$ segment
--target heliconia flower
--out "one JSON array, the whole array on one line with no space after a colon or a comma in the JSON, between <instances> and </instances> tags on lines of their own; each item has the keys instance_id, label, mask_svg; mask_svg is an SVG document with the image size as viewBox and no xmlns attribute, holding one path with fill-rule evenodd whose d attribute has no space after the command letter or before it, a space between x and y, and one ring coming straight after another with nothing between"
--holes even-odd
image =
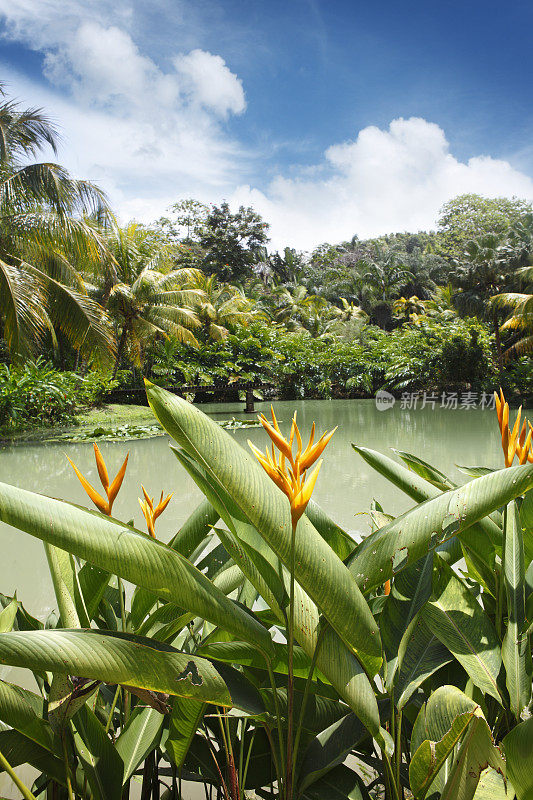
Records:
<instances>
[{"instance_id":1,"label":"heliconia flower","mask_svg":"<svg viewBox=\"0 0 533 800\"><path fill-rule=\"evenodd\" d=\"M271 453L267 447L264 453L249 441L249 446L263 468L276 485L287 495L290 504L293 529L303 514L312 494L323 461L318 462L308 478L306 474L307 470L317 461L336 430L323 434L318 441L314 444L315 426L313 422L309 442L304 450L302 440L296 420L296 413L294 414L288 439L282 435L273 409L271 406L272 423L262 414L258 418L272 441ZM297 445L296 451L293 455L294 438ZM276 457L276 447L279 451L279 458Z\"/></svg>"},{"instance_id":2,"label":"heliconia flower","mask_svg":"<svg viewBox=\"0 0 533 800\"><path fill-rule=\"evenodd\" d=\"M509 428L509 407L505 399L502 389L500 387L500 395L494 392L495 404L500 429L502 437L502 447L504 455L505 466L510 468L516 455L520 464L522 465L528 462L533 463L532 441L533 435L533 426L524 418L522 428L520 426L522 407L519 408L515 422L512 429Z\"/></svg>"},{"instance_id":3,"label":"heliconia flower","mask_svg":"<svg viewBox=\"0 0 533 800\"><path fill-rule=\"evenodd\" d=\"M138 498L139 504L146 521L148 532L151 537L155 538L155 522L167 507L174 493L169 494L165 499L163 499L163 490L158 504L154 509L154 499L149 496L144 486L140 485L145 499Z\"/></svg>"},{"instance_id":4,"label":"heliconia flower","mask_svg":"<svg viewBox=\"0 0 533 800\"><path fill-rule=\"evenodd\" d=\"M125 475L129 456L129 451L117 474L110 485L107 468L102 455L96 443L93 443L96 463L100 480L106 494L107 499L101 496L87 480L67 455L67 459L73 468L84 489L92 501L101 512L110 516L113 504L120 489Z\"/></svg>"}]
</instances>

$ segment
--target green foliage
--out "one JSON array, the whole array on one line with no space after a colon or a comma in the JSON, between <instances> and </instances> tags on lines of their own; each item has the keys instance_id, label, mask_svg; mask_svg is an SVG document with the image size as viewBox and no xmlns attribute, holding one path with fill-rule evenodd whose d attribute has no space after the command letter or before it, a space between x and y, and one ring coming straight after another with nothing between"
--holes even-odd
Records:
<instances>
[{"instance_id":1,"label":"green foliage","mask_svg":"<svg viewBox=\"0 0 533 800\"><path fill-rule=\"evenodd\" d=\"M239 281L249 277L256 250L266 243L268 226L252 208L240 207L236 213L232 213L227 202L223 202L219 207L212 205L205 221L200 230L198 240L205 253L203 267L208 274L213 273L223 280Z\"/></svg>"},{"instance_id":2,"label":"green foliage","mask_svg":"<svg viewBox=\"0 0 533 800\"><path fill-rule=\"evenodd\" d=\"M43 359L39 358L35 362L27 361L21 366L8 366L0 363L0 428L13 428L65 424L75 421L75 414L80 408L100 404L106 393L117 385L104 374L94 371L82 376L72 372L61 372Z\"/></svg>"}]
</instances>

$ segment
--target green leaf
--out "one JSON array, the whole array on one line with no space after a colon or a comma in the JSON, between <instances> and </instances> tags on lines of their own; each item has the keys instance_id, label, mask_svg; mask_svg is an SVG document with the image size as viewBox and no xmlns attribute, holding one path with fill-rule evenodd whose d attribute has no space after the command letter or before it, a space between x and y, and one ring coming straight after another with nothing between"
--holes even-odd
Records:
<instances>
[{"instance_id":1,"label":"green leaf","mask_svg":"<svg viewBox=\"0 0 533 800\"><path fill-rule=\"evenodd\" d=\"M16 730L5 730L0 732L0 750L12 768L24 764L28 764L61 784L65 785L65 774L63 760L53 755L46 749L39 745Z\"/></svg>"},{"instance_id":2,"label":"green leaf","mask_svg":"<svg viewBox=\"0 0 533 800\"><path fill-rule=\"evenodd\" d=\"M89 627L89 620L82 600L73 559L71 555L63 550L56 548L45 542L45 550L56 597L62 627L80 627L80 616L78 608L82 611L83 627Z\"/></svg>"},{"instance_id":3,"label":"green leaf","mask_svg":"<svg viewBox=\"0 0 533 800\"><path fill-rule=\"evenodd\" d=\"M187 697L230 707L238 703L240 692L240 673L225 672L226 680L222 677L220 672L207 660L179 652L172 647L152 640L125 634L103 634L94 630L56 630L0 633L0 663L32 669L77 675L111 684L124 684L172 695ZM253 714L262 712L263 708L258 693L251 704L243 708ZM228 678L232 683L231 687L227 685ZM237 696L232 698L232 688Z\"/></svg>"},{"instance_id":4,"label":"green leaf","mask_svg":"<svg viewBox=\"0 0 533 800\"><path fill-rule=\"evenodd\" d=\"M306 515L315 528L343 562L353 551L356 543L351 536L336 524L316 502L311 498L306 508Z\"/></svg>"},{"instance_id":5,"label":"green leaf","mask_svg":"<svg viewBox=\"0 0 533 800\"><path fill-rule=\"evenodd\" d=\"M205 704L192 699L176 698L174 701L169 723L169 731L165 746L167 753L180 772L195 734L201 722L206 708Z\"/></svg>"},{"instance_id":6,"label":"green leaf","mask_svg":"<svg viewBox=\"0 0 533 800\"><path fill-rule=\"evenodd\" d=\"M254 458L240 447L234 439L200 411L183 400L154 385L147 384L147 398L161 424L178 443L217 483L231 498L241 514L229 509L234 517L240 517L254 526L287 567L290 563L292 528L288 500L268 477ZM302 517L296 531L295 559L297 581L316 604L327 619L372 675L376 673L381 663L381 646L378 627L362 594L343 563L306 518Z\"/></svg>"},{"instance_id":7,"label":"green leaf","mask_svg":"<svg viewBox=\"0 0 533 800\"><path fill-rule=\"evenodd\" d=\"M350 570L364 590L369 591L446 541L477 523L488 514L528 490L533 483L533 464L505 469L471 481L458 489L441 494L437 497L421 503L363 541L348 561Z\"/></svg>"},{"instance_id":8,"label":"green leaf","mask_svg":"<svg viewBox=\"0 0 533 800\"><path fill-rule=\"evenodd\" d=\"M497 681L501 666L500 644L495 630L489 618L466 586L447 565L443 563L435 580L434 591L435 599L428 602L421 612L422 618L434 633L464 668L474 684L502 703Z\"/></svg>"},{"instance_id":9,"label":"green leaf","mask_svg":"<svg viewBox=\"0 0 533 800\"><path fill-rule=\"evenodd\" d=\"M350 769L345 765L340 765L329 772L323 777L305 789L300 796L301 800L370 800L369 795L366 789L363 781L357 773Z\"/></svg>"},{"instance_id":10,"label":"green leaf","mask_svg":"<svg viewBox=\"0 0 533 800\"><path fill-rule=\"evenodd\" d=\"M126 725L117 739L115 745L117 752L121 758L124 766L123 784L128 780L140 764L159 742L164 719L163 715L153 708L144 708L137 706L133 711ZM193 700L182 702L198 702Z\"/></svg>"},{"instance_id":11,"label":"green leaf","mask_svg":"<svg viewBox=\"0 0 533 800\"><path fill-rule=\"evenodd\" d=\"M18 607L18 602L15 597L2 611L0 614L0 633L7 632L11 630L17 615Z\"/></svg>"},{"instance_id":12,"label":"green leaf","mask_svg":"<svg viewBox=\"0 0 533 800\"><path fill-rule=\"evenodd\" d=\"M170 542L169 546L174 550L187 558L189 558L198 545L207 535L213 526L218 522L219 516L211 504L208 500L202 500Z\"/></svg>"},{"instance_id":13,"label":"green leaf","mask_svg":"<svg viewBox=\"0 0 533 800\"><path fill-rule=\"evenodd\" d=\"M22 688L0 680L0 720L17 730L25 736L51 752L55 752L53 734L49 724L44 718L44 703L41 697Z\"/></svg>"},{"instance_id":14,"label":"green leaf","mask_svg":"<svg viewBox=\"0 0 533 800\"><path fill-rule=\"evenodd\" d=\"M86 704L77 712L72 721L76 753L79 758L92 791L97 800L121 800L124 770L124 764L118 751L113 745L104 728L90 708Z\"/></svg>"},{"instance_id":15,"label":"green leaf","mask_svg":"<svg viewBox=\"0 0 533 800\"><path fill-rule=\"evenodd\" d=\"M489 767L482 772L473 800L513 800L515 793L510 784L506 782L503 776L493 768Z\"/></svg>"},{"instance_id":16,"label":"green leaf","mask_svg":"<svg viewBox=\"0 0 533 800\"><path fill-rule=\"evenodd\" d=\"M531 698L531 654L528 637L525 632L526 628L525 607L525 573L523 539L517 502L510 502L506 508L504 516L504 525L503 572L507 602L508 620L502 645L502 657L506 672L506 683L510 699L510 708L516 718L520 719L521 712L528 705Z\"/></svg>"},{"instance_id":17,"label":"green leaf","mask_svg":"<svg viewBox=\"0 0 533 800\"><path fill-rule=\"evenodd\" d=\"M457 758L453 765L441 795L441 800L472 800L476 792L482 771L489 766L505 775L505 763L499 750L494 744L489 726L479 709L474 715L462 742Z\"/></svg>"},{"instance_id":18,"label":"green leaf","mask_svg":"<svg viewBox=\"0 0 533 800\"><path fill-rule=\"evenodd\" d=\"M45 541L95 564L184 607L195 614L231 631L239 638L253 642L267 653L271 650L271 636L253 617L230 600L185 558L162 543L132 528L96 512L90 512L79 507L0 483L0 519Z\"/></svg>"},{"instance_id":19,"label":"green leaf","mask_svg":"<svg viewBox=\"0 0 533 800\"><path fill-rule=\"evenodd\" d=\"M343 763L346 758L350 753L368 734L364 725L355 714L351 713L338 720L321 732L310 741L303 755L299 773L299 791L301 792L325 775L338 765Z\"/></svg>"},{"instance_id":20,"label":"green leaf","mask_svg":"<svg viewBox=\"0 0 533 800\"><path fill-rule=\"evenodd\" d=\"M402 709L410 699L412 695L427 678L441 667L451 661L450 653L430 629L421 616L417 616L412 621L405 632L399 646L398 659L398 670L395 677L394 688L397 708Z\"/></svg>"},{"instance_id":21,"label":"green leaf","mask_svg":"<svg viewBox=\"0 0 533 800\"><path fill-rule=\"evenodd\" d=\"M518 800L533 800L533 717L532 717L513 728L503 739L503 745L507 768L507 776L511 782Z\"/></svg>"},{"instance_id":22,"label":"green leaf","mask_svg":"<svg viewBox=\"0 0 533 800\"><path fill-rule=\"evenodd\" d=\"M412 756L409 768L410 788L417 799L425 796L447 759L471 723L478 708L477 704L454 686L444 686L437 689L430 697L426 705L422 707L414 727L412 739Z\"/></svg>"},{"instance_id":23,"label":"green leaf","mask_svg":"<svg viewBox=\"0 0 533 800\"><path fill-rule=\"evenodd\" d=\"M441 471L414 455L403 451L392 448L393 452L401 458L408 467L418 475L442 491L446 491L451 488L455 488L453 483Z\"/></svg>"},{"instance_id":24,"label":"green leaf","mask_svg":"<svg viewBox=\"0 0 533 800\"><path fill-rule=\"evenodd\" d=\"M432 578L433 554L429 552L427 556L398 574L392 584L390 593L386 598L380 618L380 627L383 644L387 659L386 676L387 687L391 688L398 664L398 653L401 640L406 630L420 609L429 598L432 590Z\"/></svg>"}]
</instances>

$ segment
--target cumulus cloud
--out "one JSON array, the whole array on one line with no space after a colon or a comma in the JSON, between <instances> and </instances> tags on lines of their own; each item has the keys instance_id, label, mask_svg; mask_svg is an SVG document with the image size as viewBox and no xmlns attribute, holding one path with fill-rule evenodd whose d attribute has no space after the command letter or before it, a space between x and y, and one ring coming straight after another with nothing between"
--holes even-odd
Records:
<instances>
[{"instance_id":1,"label":"cumulus cloud","mask_svg":"<svg viewBox=\"0 0 533 800\"><path fill-rule=\"evenodd\" d=\"M272 245L310 249L319 243L394 231L432 228L442 203L459 194L472 191L486 196L517 196L533 201L533 181L508 162L481 155L462 161L452 154L444 131L438 125L421 118L394 119L386 130L371 126L362 129L352 141L333 143L319 160L296 172L290 165L265 187L263 178L268 156L250 150L228 134L228 119L247 110L242 82L220 55L198 48L199 37L181 36L184 0L167 0L175 34L163 53L150 52L142 25L148 24L148 7L139 0L30 0L0 0L0 18L6 38L42 54L45 85L4 67L2 76L24 104L44 107L59 122L65 136L60 160L77 175L97 181L108 192L114 208L123 220L135 217L147 222L162 214L170 203L189 196L210 203L227 198L233 206L253 205L271 225Z\"/></svg>"},{"instance_id":2,"label":"cumulus cloud","mask_svg":"<svg viewBox=\"0 0 533 800\"><path fill-rule=\"evenodd\" d=\"M515 195L533 201L533 180L513 167L509 162L479 155L463 163L452 155L444 131L437 125L420 118L392 120L387 131L371 126L362 129L355 140L333 145L326 150L323 162L314 166L305 176L294 178L277 177L263 193L248 185L237 188L232 197L233 203L253 204L272 224L273 241L276 245L288 242L297 247L308 248L325 241L334 242L349 239L356 233L362 238L392 231L415 231L434 227L439 208L449 199L463 193L472 192L491 197Z\"/></svg>"}]
</instances>

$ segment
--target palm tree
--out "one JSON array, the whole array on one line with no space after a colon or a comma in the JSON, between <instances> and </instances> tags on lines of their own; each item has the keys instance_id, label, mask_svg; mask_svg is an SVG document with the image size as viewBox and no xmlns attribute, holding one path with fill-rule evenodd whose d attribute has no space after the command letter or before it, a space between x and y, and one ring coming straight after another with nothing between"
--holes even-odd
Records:
<instances>
[{"instance_id":1,"label":"palm tree","mask_svg":"<svg viewBox=\"0 0 533 800\"><path fill-rule=\"evenodd\" d=\"M381 327L391 326L391 305L393 300L399 296L403 288L414 280L414 276L401 262L397 253L389 248L382 248L377 245L374 257L370 260L361 260L358 265L361 299L364 306Z\"/></svg>"},{"instance_id":2,"label":"palm tree","mask_svg":"<svg viewBox=\"0 0 533 800\"><path fill-rule=\"evenodd\" d=\"M204 272L197 271L187 282L187 287L196 291L197 295L194 305L195 312L202 326L204 332L208 338L218 341L224 338L230 329L236 326L248 324L254 320L265 316L253 301L245 296L244 292L237 287L229 284L220 283L215 275L207 276Z\"/></svg>"},{"instance_id":3,"label":"palm tree","mask_svg":"<svg viewBox=\"0 0 533 800\"><path fill-rule=\"evenodd\" d=\"M458 266L454 281L459 288L454 298L454 302L459 311L463 313L473 314L491 321L495 338L498 367L502 371L502 350L500 332L500 315L499 304L490 302L491 297L502 293L507 283L510 266L505 242L502 235L490 234L468 242L466 250L466 263Z\"/></svg>"},{"instance_id":4,"label":"palm tree","mask_svg":"<svg viewBox=\"0 0 533 800\"><path fill-rule=\"evenodd\" d=\"M198 342L193 332L201 327L201 321L193 308L201 301L201 293L188 285L201 274L195 269L185 268L174 270L168 270L168 254L163 251L151 252L148 231L136 223L131 223L124 228L116 228L108 235L107 243L117 266L118 282L110 289L108 308L120 331L114 369L115 376L125 351L129 350L132 361L137 365L141 364L143 346L156 338L172 337L178 341L198 346Z\"/></svg>"},{"instance_id":5,"label":"palm tree","mask_svg":"<svg viewBox=\"0 0 533 800\"><path fill-rule=\"evenodd\" d=\"M0 103L0 321L3 326L3 337L14 358L34 353L47 332L56 344L56 329L86 358L93 357L101 361L108 360L113 348L113 337L109 322L100 305L90 298L76 265L80 262L98 261L104 249L95 221L106 219L108 208L102 192L90 182L73 179L64 168L55 163L32 161L46 146L57 152L58 134L54 126L40 109L21 110L17 103L6 100Z\"/></svg>"},{"instance_id":6,"label":"palm tree","mask_svg":"<svg viewBox=\"0 0 533 800\"><path fill-rule=\"evenodd\" d=\"M495 295L489 300L489 305L497 309L505 310L509 313L508 317L501 327L501 331L519 331L520 338L504 352L503 357L508 358L513 355L520 356L533 352L533 293L506 292ZM529 289L533 290L533 266L527 266L518 270L516 274L527 282Z\"/></svg>"},{"instance_id":7,"label":"palm tree","mask_svg":"<svg viewBox=\"0 0 533 800\"><path fill-rule=\"evenodd\" d=\"M425 302L420 300L415 294L408 298L402 296L394 301L392 308L394 316L403 322L411 322L417 324L420 318L425 315L426 311Z\"/></svg>"}]
</instances>

